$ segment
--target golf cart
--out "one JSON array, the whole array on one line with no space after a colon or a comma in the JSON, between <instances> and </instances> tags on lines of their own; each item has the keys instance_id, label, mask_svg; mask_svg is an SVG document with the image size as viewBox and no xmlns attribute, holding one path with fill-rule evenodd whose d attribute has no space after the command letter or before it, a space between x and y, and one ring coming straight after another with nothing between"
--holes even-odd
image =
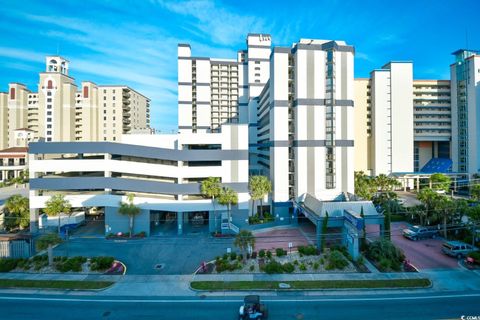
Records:
<instances>
[{"instance_id":1,"label":"golf cart","mask_svg":"<svg viewBox=\"0 0 480 320\"><path fill-rule=\"evenodd\" d=\"M257 295L247 295L244 299L244 304L240 307L239 312L239 320L254 319L267 319L268 315L268 311L265 305L260 303L260 297Z\"/></svg>"}]
</instances>

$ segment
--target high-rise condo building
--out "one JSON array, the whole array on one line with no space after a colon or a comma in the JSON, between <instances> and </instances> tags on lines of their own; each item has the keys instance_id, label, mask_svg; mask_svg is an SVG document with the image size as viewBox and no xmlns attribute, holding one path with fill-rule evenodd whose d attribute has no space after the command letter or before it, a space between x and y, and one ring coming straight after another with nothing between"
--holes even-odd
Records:
<instances>
[{"instance_id":1,"label":"high-rise condo building","mask_svg":"<svg viewBox=\"0 0 480 320\"><path fill-rule=\"evenodd\" d=\"M69 61L59 56L46 56L46 71L39 74L38 92L32 92L23 85L18 83L9 83L9 92L0 94L0 149L14 146L15 130L25 128L34 131L34 140L43 139L48 142L61 141L117 141L121 135L137 129L150 128L149 109L149 99L125 85L105 86L99 86L92 82L82 82L79 88L75 83L73 78L69 76Z\"/></svg>"}]
</instances>

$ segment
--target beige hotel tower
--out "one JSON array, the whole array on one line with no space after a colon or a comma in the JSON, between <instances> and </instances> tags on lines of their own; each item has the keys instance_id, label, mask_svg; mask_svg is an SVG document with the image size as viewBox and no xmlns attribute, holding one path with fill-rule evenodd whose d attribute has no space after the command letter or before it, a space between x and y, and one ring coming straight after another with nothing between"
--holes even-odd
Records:
<instances>
[{"instance_id":1,"label":"beige hotel tower","mask_svg":"<svg viewBox=\"0 0 480 320\"><path fill-rule=\"evenodd\" d=\"M48 142L61 141L118 141L122 134L150 130L150 112L149 99L136 91L124 85L101 86L89 81L82 82L79 88L73 78L69 76L69 61L59 56L46 56L46 71L39 74L38 92L30 92L25 85L18 83L10 83L8 93L0 93L0 150L10 147L15 147L15 130L22 129L33 132L33 140L44 139Z\"/></svg>"}]
</instances>

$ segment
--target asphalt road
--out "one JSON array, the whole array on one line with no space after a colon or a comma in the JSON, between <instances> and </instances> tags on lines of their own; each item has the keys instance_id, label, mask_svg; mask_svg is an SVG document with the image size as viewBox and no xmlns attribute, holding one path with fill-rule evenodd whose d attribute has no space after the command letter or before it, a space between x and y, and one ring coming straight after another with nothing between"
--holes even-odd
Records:
<instances>
[{"instance_id":1,"label":"asphalt road","mask_svg":"<svg viewBox=\"0 0 480 320\"><path fill-rule=\"evenodd\" d=\"M237 311L243 297L175 299L131 299L123 297L117 299L109 298L100 298L92 296L51 296L1 295L0 300L0 312L2 320L17 319L82 319L137 319L188 319L237 319ZM480 316L480 292L464 292L455 294L419 294L404 296L399 295L351 297L347 296L307 297L295 294L278 297L266 297L262 298L268 306L270 319L386 319L390 320L401 319L461 319L461 316Z\"/></svg>"}]
</instances>

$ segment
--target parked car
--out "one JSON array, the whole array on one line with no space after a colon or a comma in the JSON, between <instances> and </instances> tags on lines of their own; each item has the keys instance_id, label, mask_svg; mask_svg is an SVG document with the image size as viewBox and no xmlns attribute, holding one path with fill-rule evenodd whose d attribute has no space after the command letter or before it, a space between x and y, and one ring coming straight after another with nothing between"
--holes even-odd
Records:
<instances>
[{"instance_id":1,"label":"parked car","mask_svg":"<svg viewBox=\"0 0 480 320\"><path fill-rule=\"evenodd\" d=\"M420 240L421 239L434 238L439 235L438 234L438 229L431 228L427 227L417 226L412 226L407 229L403 229L403 236L414 241Z\"/></svg>"},{"instance_id":2,"label":"parked car","mask_svg":"<svg viewBox=\"0 0 480 320\"><path fill-rule=\"evenodd\" d=\"M478 250L477 248L469 244L463 242L457 241L447 241L443 243L442 248L442 252L450 256L460 259L466 256L470 253Z\"/></svg>"}]
</instances>

